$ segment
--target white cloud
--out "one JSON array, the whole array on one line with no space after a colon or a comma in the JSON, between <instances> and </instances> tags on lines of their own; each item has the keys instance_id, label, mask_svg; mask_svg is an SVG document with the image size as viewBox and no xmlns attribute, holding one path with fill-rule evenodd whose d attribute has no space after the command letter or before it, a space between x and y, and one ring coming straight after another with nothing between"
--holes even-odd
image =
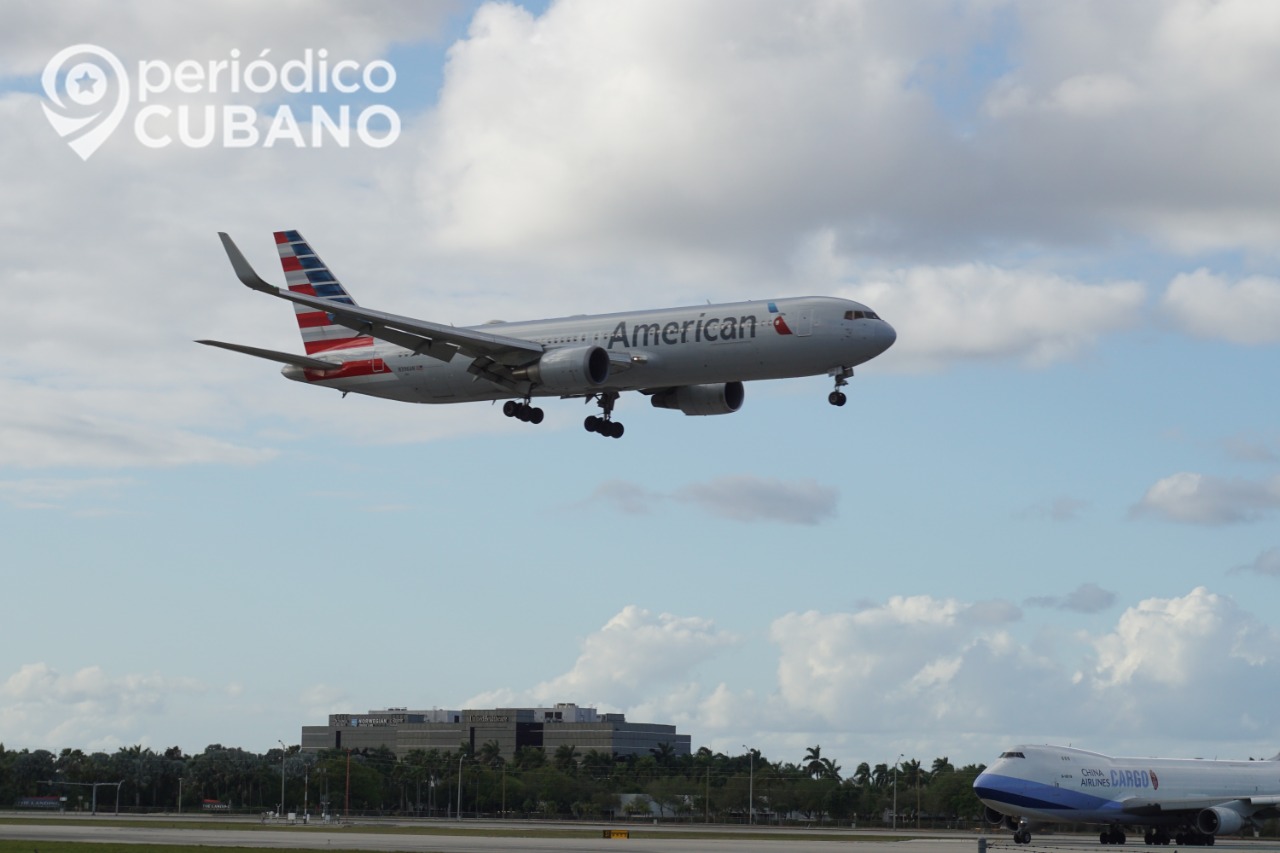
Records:
<instances>
[{"instance_id":1,"label":"white cloud","mask_svg":"<svg viewBox=\"0 0 1280 853\"><path fill-rule=\"evenodd\" d=\"M1280 172L1266 145L1280 130L1274 85L1280 19L1271 5L1235 0L1212 4L1182 0L1145 6L1088 2L1065 4L1020 4L1013 8L1020 34L1011 50L1012 67L987 93L985 113L991 122L980 143L984 151L1005 154L997 169L1006 178L1019 177L1017 184L1001 179L999 194L1009 213L1025 217L1039 235L1087 234L1101 239L1118 228L1144 234L1183 253L1242 246L1273 253L1266 235L1277 232L1280 214L1263 200L1280 189Z\"/></svg>"},{"instance_id":2,"label":"white cloud","mask_svg":"<svg viewBox=\"0 0 1280 853\"><path fill-rule=\"evenodd\" d=\"M1218 339L1245 345L1271 344L1280 342L1280 279L1264 276L1253 276L1233 282L1222 276L1201 268L1194 272L1175 276L1161 300L1161 308L1180 328L1197 337Z\"/></svg>"},{"instance_id":3,"label":"white cloud","mask_svg":"<svg viewBox=\"0 0 1280 853\"><path fill-rule=\"evenodd\" d=\"M172 709L175 700L207 693L207 687L196 679L150 674L112 675L99 666L89 666L65 675L42 662L23 665L0 685L0 726L12 741L60 745L114 742L122 734L131 735L140 729L144 730Z\"/></svg>"},{"instance_id":4,"label":"white cloud","mask_svg":"<svg viewBox=\"0 0 1280 853\"><path fill-rule=\"evenodd\" d=\"M1098 689L1119 688L1134 693L1161 688L1195 689L1210 692L1210 687L1238 684L1241 676L1270 680L1280 668L1280 634L1241 609L1231 600L1200 587L1181 598L1145 600L1123 613L1114 631L1093 640L1097 656L1093 684ZM1146 701L1143 713L1151 713L1157 704Z\"/></svg>"},{"instance_id":5,"label":"white cloud","mask_svg":"<svg viewBox=\"0 0 1280 853\"><path fill-rule=\"evenodd\" d=\"M859 199L886 199L922 193L929 176L943 177L948 159L927 97L909 84L914 62L897 52L907 39L939 39L924 28L901 27L902 13L894 8L817 3L780 7L772 3L667 5L646 3L615 3L606 14L593 4L569 0L536 17L515 6L492 4L478 10L466 39L452 47L436 130L419 180L428 215L444 246L502 251L567 251L585 257L626 244L696 258L715 246L762 254L785 249L791 235Z\"/></svg>"},{"instance_id":6,"label":"white cloud","mask_svg":"<svg viewBox=\"0 0 1280 853\"><path fill-rule=\"evenodd\" d=\"M1280 476L1264 481L1229 479L1189 472L1179 472L1158 481L1150 487L1140 502L1132 508L1131 515L1160 517L1170 521L1211 525L1255 521L1280 507Z\"/></svg>"},{"instance_id":7,"label":"white cloud","mask_svg":"<svg viewBox=\"0 0 1280 853\"><path fill-rule=\"evenodd\" d=\"M894 271L845 290L845 294L868 304L895 326L899 334L896 346L880 359L888 363L913 368L943 367L961 360L1014 359L1038 366L1074 356L1095 343L1102 335L1137 325L1145 299L1145 288L1136 281L1089 285L1063 277L1031 270L1008 270L980 263L944 268L921 267Z\"/></svg>"},{"instance_id":8,"label":"white cloud","mask_svg":"<svg viewBox=\"0 0 1280 853\"><path fill-rule=\"evenodd\" d=\"M818 742L838 760L868 760L892 751L961 755L978 761L1020 739L1077 740L1102 749L1138 749L1113 745L1147 743L1153 727L1190 745L1213 741L1251 744L1240 754L1251 754L1280 720L1269 686L1280 676L1280 634L1229 599L1199 587L1180 597L1146 599L1124 610L1109 629L1068 633L1022 621L1020 608L1007 601L966 602L928 596L897 596L852 612L792 612L773 619L769 632L777 683L767 694L735 686L733 680L699 679L695 665L715 656L726 662L739 653L752 655L752 669L765 665L758 652L717 631L706 619L654 615L630 606L584 643L583 654L570 672L529 689L495 691L470 700L473 707L529 702L596 701L626 712L631 720L673 722L698 743L738 755L744 739L777 761ZM1057 604L1069 608L1087 599L1092 607L1111 594L1086 583ZM1220 696L1233 696L1232 713L1223 714ZM1101 717L1088 710L1107 708Z\"/></svg>"},{"instance_id":9,"label":"white cloud","mask_svg":"<svg viewBox=\"0 0 1280 853\"><path fill-rule=\"evenodd\" d=\"M666 691L685 683L698 665L739 642L737 637L718 628L710 620L663 613L659 614L631 605L623 609L583 642L583 651L570 670L525 692L505 690L486 693L468 700L469 707L485 707L488 702L509 703L525 697L539 703L574 701L584 704L596 702L616 708L626 708L640 703L646 696Z\"/></svg>"},{"instance_id":10,"label":"white cloud","mask_svg":"<svg viewBox=\"0 0 1280 853\"><path fill-rule=\"evenodd\" d=\"M901 731L913 725L953 726L977 710L972 673L962 673L976 657L1010 657L1000 664L1007 674L1023 677L1022 668L1035 664L1001 650L1009 643L1001 624L965 617L972 606L953 599L914 596L892 598L883 605L851 613L792 613L774 620L769 636L779 649L778 684L781 704L790 711L815 713L826 726L842 725L850 728ZM872 694L878 698L873 705L864 701ZM1011 619L1016 613L1015 607L1007 613Z\"/></svg>"}]
</instances>

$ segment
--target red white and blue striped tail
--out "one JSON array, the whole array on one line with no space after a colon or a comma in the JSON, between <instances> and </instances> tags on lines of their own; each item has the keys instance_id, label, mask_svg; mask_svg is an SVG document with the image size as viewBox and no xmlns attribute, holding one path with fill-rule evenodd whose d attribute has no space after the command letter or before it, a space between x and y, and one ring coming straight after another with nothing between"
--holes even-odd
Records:
<instances>
[{"instance_id":1,"label":"red white and blue striped tail","mask_svg":"<svg viewBox=\"0 0 1280 853\"><path fill-rule=\"evenodd\" d=\"M295 292L352 305L356 304L346 290L297 230L274 232L288 289ZM373 339L333 322L332 315L301 304L295 304L296 317L307 355L332 350L373 345Z\"/></svg>"}]
</instances>

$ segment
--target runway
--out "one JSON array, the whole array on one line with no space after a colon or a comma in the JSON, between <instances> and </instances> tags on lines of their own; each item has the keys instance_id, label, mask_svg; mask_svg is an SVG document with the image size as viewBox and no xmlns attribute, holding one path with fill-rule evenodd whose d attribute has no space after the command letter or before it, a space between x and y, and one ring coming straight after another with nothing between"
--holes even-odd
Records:
<instances>
[{"instance_id":1,"label":"runway","mask_svg":"<svg viewBox=\"0 0 1280 853\"><path fill-rule=\"evenodd\" d=\"M789 853L798 849L810 853L979 853L979 834L901 834L896 837L869 831L833 830L748 830L744 828L632 827L630 839L603 839L603 827L525 826L517 829L501 824L449 827L296 826L265 829L184 827L171 825L152 827L71 820L48 823L22 823L0 820L0 839L37 842L64 841L142 845L157 844L220 847L251 847L294 850L424 851L428 853L548 853L552 851L601 851L605 853ZM989 853L1081 853L1101 850L1095 836L1041 835L1029 845L1014 845L1008 835L985 836ZM1258 853L1280 853L1276 840L1230 840L1220 841L1215 847ZM1160 849L1172 853L1181 849L1172 845Z\"/></svg>"},{"instance_id":2,"label":"runway","mask_svg":"<svg viewBox=\"0 0 1280 853\"><path fill-rule=\"evenodd\" d=\"M83 823L74 819L63 822L37 824L0 822L0 838L36 842L55 840L123 844L164 844L311 850L414 851L437 853L542 853L553 851L602 851L606 853L727 853L734 850L749 853L786 853L800 848L809 853L849 852L853 846L863 853L935 853L977 853L977 836L891 841L872 833L843 830L806 831L800 830L764 831L730 827L630 827L630 838L603 839L604 826L522 826L518 828L495 823L462 827L432 825L425 827L352 826L340 828L313 825L258 829L229 827L224 829L114 825L109 822Z\"/></svg>"}]
</instances>

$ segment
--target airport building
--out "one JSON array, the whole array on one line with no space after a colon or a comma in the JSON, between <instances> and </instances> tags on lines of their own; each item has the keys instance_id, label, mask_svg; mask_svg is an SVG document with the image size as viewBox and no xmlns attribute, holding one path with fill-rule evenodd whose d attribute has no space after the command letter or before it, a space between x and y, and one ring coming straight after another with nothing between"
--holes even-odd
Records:
<instances>
[{"instance_id":1,"label":"airport building","mask_svg":"<svg viewBox=\"0 0 1280 853\"><path fill-rule=\"evenodd\" d=\"M365 714L331 714L327 726L303 726L300 744L303 750L389 748L402 758L413 749L455 751L465 742L477 751L488 741L497 741L502 758L511 759L519 748L538 747L552 755L562 744L576 747L579 756L594 750L607 754L645 756L665 742L677 757L691 753L691 736L678 734L674 725L627 722L623 713L606 713L567 702L548 708L503 708L483 710L411 710L404 708L372 710Z\"/></svg>"}]
</instances>

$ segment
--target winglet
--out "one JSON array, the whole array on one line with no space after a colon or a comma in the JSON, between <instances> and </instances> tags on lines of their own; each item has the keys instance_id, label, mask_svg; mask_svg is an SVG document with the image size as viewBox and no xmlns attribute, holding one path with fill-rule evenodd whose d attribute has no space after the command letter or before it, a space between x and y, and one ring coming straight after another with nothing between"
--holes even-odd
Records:
<instances>
[{"instance_id":1,"label":"winglet","mask_svg":"<svg viewBox=\"0 0 1280 853\"><path fill-rule=\"evenodd\" d=\"M250 288L275 295L279 293L279 288L266 282L259 276L227 233L223 232L218 232L226 252L236 274L240 281Z\"/></svg>"}]
</instances>

